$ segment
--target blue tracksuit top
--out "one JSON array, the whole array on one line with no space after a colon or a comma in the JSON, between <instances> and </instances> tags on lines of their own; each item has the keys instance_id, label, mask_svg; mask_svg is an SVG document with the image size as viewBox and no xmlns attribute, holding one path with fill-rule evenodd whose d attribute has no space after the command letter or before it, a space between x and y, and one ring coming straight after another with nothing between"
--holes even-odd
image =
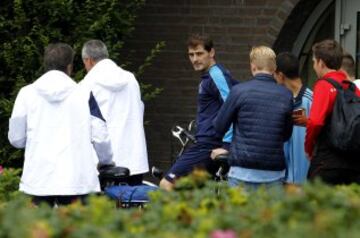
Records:
<instances>
[{"instance_id":1,"label":"blue tracksuit top","mask_svg":"<svg viewBox=\"0 0 360 238\"><path fill-rule=\"evenodd\" d=\"M306 156L304 146L305 137L306 131L306 127L298 126L294 126L292 134L289 140L284 144L284 148L286 163L286 176L285 178L287 183L291 183L300 184L304 183L306 180L309 167L309 161ZM303 86L298 96L294 100L294 108L304 108L306 113L307 118L309 116L312 100L312 91L304 86Z\"/></svg>"},{"instance_id":2,"label":"blue tracksuit top","mask_svg":"<svg viewBox=\"0 0 360 238\"><path fill-rule=\"evenodd\" d=\"M196 124L197 125L196 136L197 141L201 142L210 143L217 143L221 142L221 137L216 132L213 125L213 121L217 115L220 108L226 99L229 93L232 86L238 83L238 81L234 80L228 71L222 65L216 64L210 68L208 72L204 73L201 77L201 81L199 86L198 95L198 102ZM232 138L232 127L223 138L224 142L230 143Z\"/></svg>"}]
</instances>

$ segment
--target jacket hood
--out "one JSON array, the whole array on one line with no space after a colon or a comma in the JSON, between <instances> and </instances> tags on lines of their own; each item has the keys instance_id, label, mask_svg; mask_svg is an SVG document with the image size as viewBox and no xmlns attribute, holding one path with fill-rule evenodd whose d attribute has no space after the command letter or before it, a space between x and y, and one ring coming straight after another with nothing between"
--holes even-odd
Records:
<instances>
[{"instance_id":1,"label":"jacket hood","mask_svg":"<svg viewBox=\"0 0 360 238\"><path fill-rule=\"evenodd\" d=\"M69 76L64 73L60 71L55 70L51 70L46 73L36 80L33 84L35 88L41 96L50 102L59 102L64 100L72 91L76 85L76 84Z\"/></svg>"},{"instance_id":2,"label":"jacket hood","mask_svg":"<svg viewBox=\"0 0 360 238\"><path fill-rule=\"evenodd\" d=\"M133 74L119 67L116 63L109 59L105 59L98 62L88 73L85 77L83 81L89 81L102 87L110 91L119 91L123 89L128 83L132 78L134 78Z\"/></svg>"}]
</instances>

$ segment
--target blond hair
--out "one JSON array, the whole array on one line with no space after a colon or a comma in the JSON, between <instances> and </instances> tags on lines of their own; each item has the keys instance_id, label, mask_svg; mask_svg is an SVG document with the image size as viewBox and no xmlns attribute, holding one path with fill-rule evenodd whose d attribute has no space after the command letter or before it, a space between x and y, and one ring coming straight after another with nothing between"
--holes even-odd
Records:
<instances>
[{"instance_id":1,"label":"blond hair","mask_svg":"<svg viewBox=\"0 0 360 238\"><path fill-rule=\"evenodd\" d=\"M253 47L250 53L250 63L254 64L257 68L259 70L264 70L268 71L273 72L276 70L276 55L274 51L270 48L266 46L255 46L257 47Z\"/></svg>"}]
</instances>

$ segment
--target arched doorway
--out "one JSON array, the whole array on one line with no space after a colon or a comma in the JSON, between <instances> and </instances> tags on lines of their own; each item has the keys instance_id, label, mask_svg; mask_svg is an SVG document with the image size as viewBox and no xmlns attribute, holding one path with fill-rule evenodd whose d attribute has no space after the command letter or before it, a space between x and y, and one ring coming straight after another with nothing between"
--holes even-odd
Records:
<instances>
[{"instance_id":1,"label":"arched doorway","mask_svg":"<svg viewBox=\"0 0 360 238\"><path fill-rule=\"evenodd\" d=\"M314 43L326 39L330 38L334 38L334 34L335 30L334 28L335 22L335 5L333 1L324 0L320 2L307 20L305 24L301 30L295 42L291 51L299 57L300 63L301 76L306 84L312 87L317 77L312 67L313 66L312 59L312 53L311 48Z\"/></svg>"},{"instance_id":2,"label":"arched doorway","mask_svg":"<svg viewBox=\"0 0 360 238\"><path fill-rule=\"evenodd\" d=\"M280 33L277 41L275 42L274 47L277 52L285 51L291 51L299 57L301 65L301 75L305 83L311 87L316 79L316 76L312 68L312 59L311 46L316 42L329 38L333 38L340 42L344 49L353 55L357 63L357 74L359 77L359 70L360 62L359 58L360 44L360 0L321 0L319 1L314 1L313 5L309 5L308 1L300 1L297 6L292 12ZM296 32L296 36L292 40L292 44L288 43L287 47L281 46L282 38L286 38L290 32ZM292 19L300 19L305 18L300 26ZM308 13L305 16L301 13ZM302 8L301 12L297 8Z\"/></svg>"}]
</instances>

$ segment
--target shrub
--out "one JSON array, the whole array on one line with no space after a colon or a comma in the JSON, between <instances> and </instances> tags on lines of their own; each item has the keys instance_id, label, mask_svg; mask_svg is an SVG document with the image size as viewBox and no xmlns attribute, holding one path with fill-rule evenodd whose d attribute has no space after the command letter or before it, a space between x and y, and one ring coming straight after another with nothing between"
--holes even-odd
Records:
<instances>
[{"instance_id":1,"label":"shrub","mask_svg":"<svg viewBox=\"0 0 360 238\"><path fill-rule=\"evenodd\" d=\"M91 197L88 205L84 207L79 204L52 209L46 206L35 208L22 196L0 207L0 237L129 237L173 237L211 237L215 238L224 237L287 237L292 238L315 237L359 237L360 231L360 185L329 187L320 183L308 184L302 188L291 186L286 187L283 191L260 190L248 193L244 191L241 187L229 188L224 184L209 182L205 186L195 187L186 186L173 192L158 191L151 194L152 201L143 210L135 209L127 209L116 210L114 202L102 197Z\"/></svg>"},{"instance_id":2,"label":"shrub","mask_svg":"<svg viewBox=\"0 0 360 238\"><path fill-rule=\"evenodd\" d=\"M19 169L15 169L9 168L11 169L3 169L3 170L0 175L0 202L5 202L9 201L13 199L17 196L19 192L18 191L20 179L20 174L21 170Z\"/></svg>"}]
</instances>

